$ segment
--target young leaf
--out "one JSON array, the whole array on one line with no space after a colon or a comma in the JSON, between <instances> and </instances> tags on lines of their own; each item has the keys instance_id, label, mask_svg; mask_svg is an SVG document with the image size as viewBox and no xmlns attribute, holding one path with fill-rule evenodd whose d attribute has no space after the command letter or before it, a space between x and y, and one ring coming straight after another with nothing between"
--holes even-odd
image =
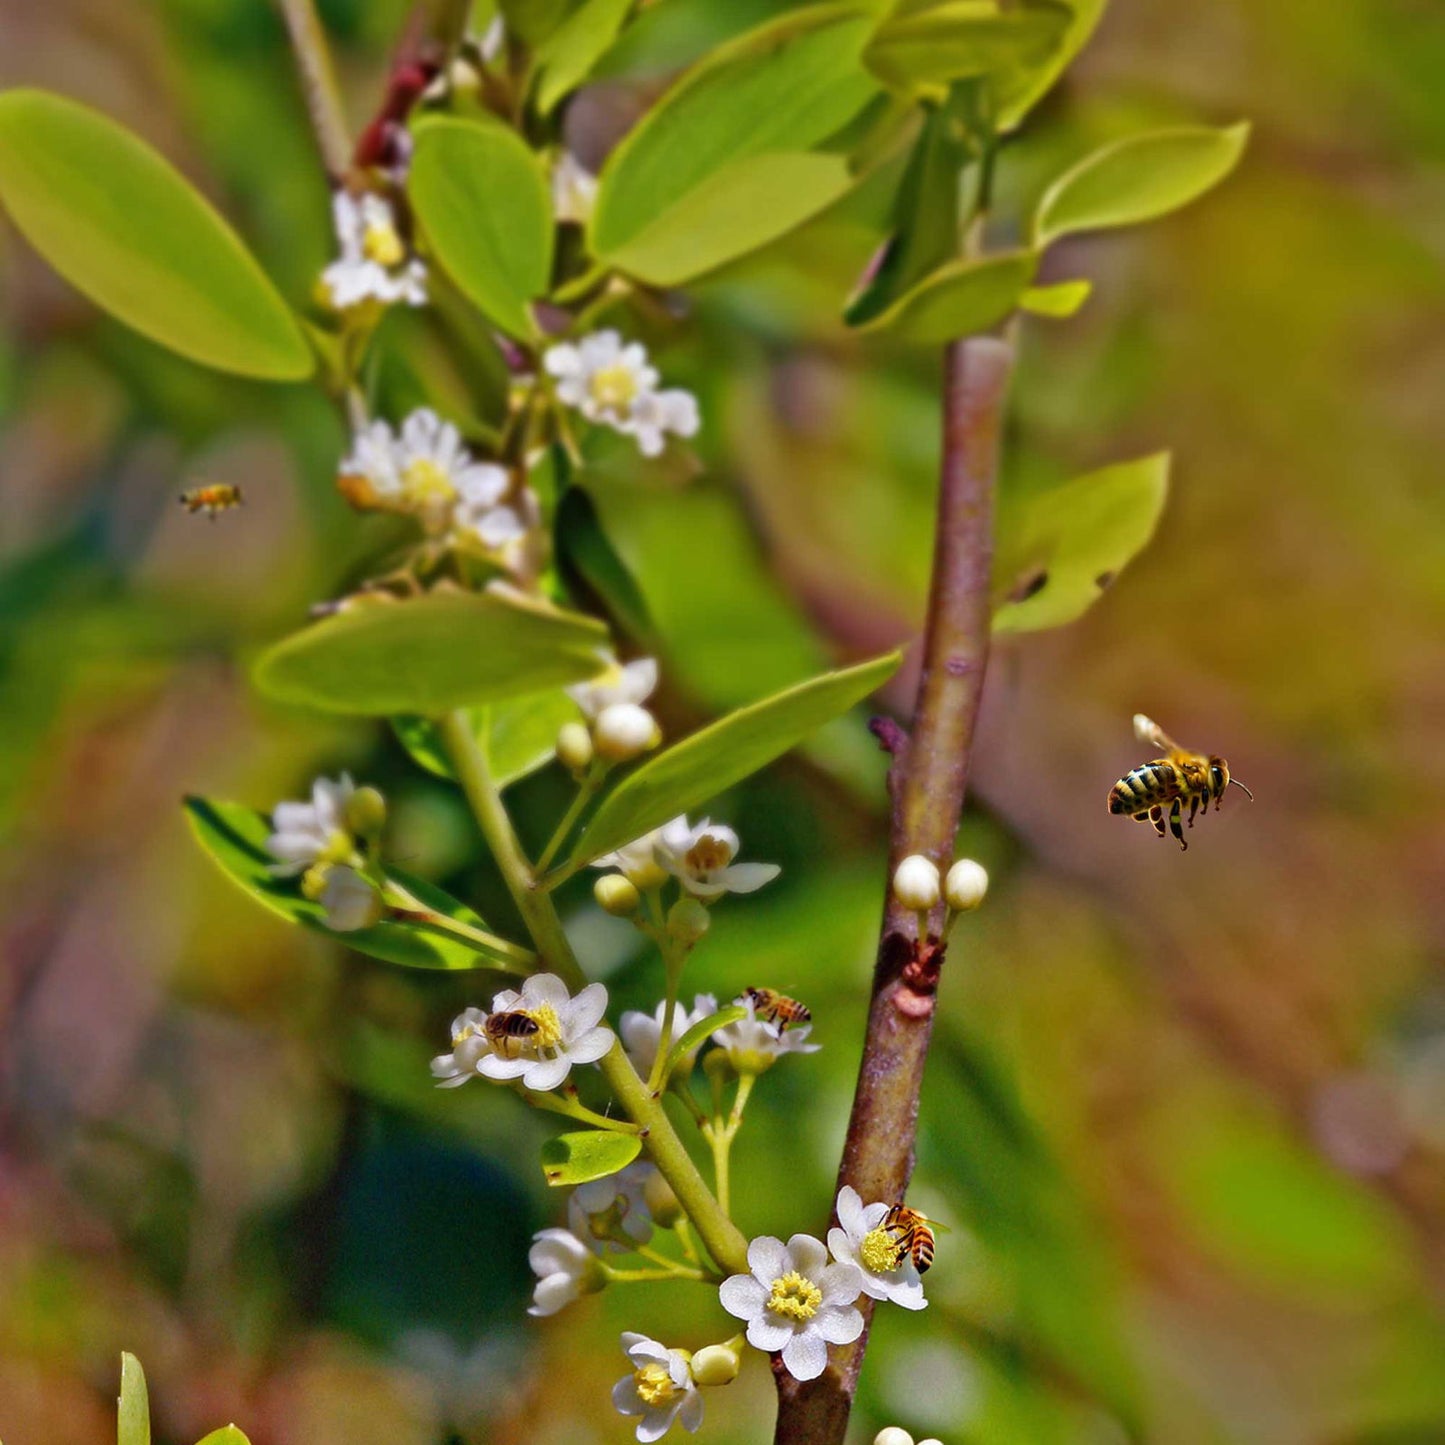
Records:
<instances>
[{"instance_id":1,"label":"young leaf","mask_svg":"<svg viewBox=\"0 0 1445 1445\"><path fill-rule=\"evenodd\" d=\"M240 239L218 213L164 158L121 126L88 107L42 91L17 88L0 96L0 197L21 232L63 277L97 304L144 335L194 361L238 375L278 381L302 380L311 374L316 360L296 319Z\"/></svg>"},{"instance_id":2,"label":"young leaf","mask_svg":"<svg viewBox=\"0 0 1445 1445\"><path fill-rule=\"evenodd\" d=\"M142 1366L136 1356L124 1352L121 1357L121 1380L118 1404L118 1424L117 1437L118 1445L150 1445L151 1434L147 1384Z\"/></svg>"},{"instance_id":3,"label":"young leaf","mask_svg":"<svg viewBox=\"0 0 1445 1445\"><path fill-rule=\"evenodd\" d=\"M559 102L586 80L593 67L617 38L633 0L584 0L583 4L556 30L538 50L537 108L543 116L549 115Z\"/></svg>"},{"instance_id":4,"label":"young leaf","mask_svg":"<svg viewBox=\"0 0 1445 1445\"><path fill-rule=\"evenodd\" d=\"M498 122L440 117L420 121L414 128L416 147L409 178L409 194L427 240L442 265L464 293L500 328L515 337L528 337L536 331L527 305L545 292L550 282L554 233L549 190L538 159L516 132Z\"/></svg>"},{"instance_id":5,"label":"young leaf","mask_svg":"<svg viewBox=\"0 0 1445 1445\"><path fill-rule=\"evenodd\" d=\"M608 643L605 627L591 619L506 593L435 592L415 600L361 602L272 646L255 664L254 679L261 692L278 701L325 711L377 716L409 713L436 716L449 710L553 689L595 676L604 667L597 653Z\"/></svg>"},{"instance_id":6,"label":"young leaf","mask_svg":"<svg viewBox=\"0 0 1445 1445\"><path fill-rule=\"evenodd\" d=\"M1019 72L1030 73L1051 62L1063 42L1074 15L1067 5L1035 0L1004 12L983 0L945 0L916 13L891 19L881 26L863 53L869 69L889 86L906 92L990 75L1008 79Z\"/></svg>"},{"instance_id":7,"label":"young leaf","mask_svg":"<svg viewBox=\"0 0 1445 1445\"><path fill-rule=\"evenodd\" d=\"M696 1023L674 1042L669 1052L666 1075L671 1076L681 1060L688 1052L699 1045L713 1032L747 1016L747 1008L737 1005L729 1005Z\"/></svg>"},{"instance_id":8,"label":"young leaf","mask_svg":"<svg viewBox=\"0 0 1445 1445\"><path fill-rule=\"evenodd\" d=\"M1037 267L1038 257L1032 252L1003 253L983 259L966 258L943 265L877 317L859 329L869 332L884 331L916 344L935 346L984 331L1001 322L1019 305Z\"/></svg>"},{"instance_id":9,"label":"young leaf","mask_svg":"<svg viewBox=\"0 0 1445 1445\"><path fill-rule=\"evenodd\" d=\"M557 511L555 532L558 566L574 597L596 602L626 636L645 650L656 650L656 631L645 598L623 559L617 554L603 527L591 494L574 485L563 493Z\"/></svg>"},{"instance_id":10,"label":"young leaf","mask_svg":"<svg viewBox=\"0 0 1445 1445\"><path fill-rule=\"evenodd\" d=\"M775 153L809 151L852 120L878 91L858 58L870 21L854 4L824 4L805 7L744 35L711 54L669 91L615 150L604 169L590 231L591 247L601 259L620 266L622 257L674 277L682 264L674 237L686 230L712 247L705 267L693 267L690 275L720 263L730 252L696 233L700 225L718 215L721 202L716 183L697 200L692 195L727 167L736 184L746 173L740 162ZM782 175L795 175L819 210L836 192L837 170L807 172L786 162L765 172L749 204L775 193ZM749 244L759 244L761 220L736 207L729 226ZM790 227L805 218L795 206L788 215ZM675 223L667 213L679 206L687 208Z\"/></svg>"},{"instance_id":11,"label":"young leaf","mask_svg":"<svg viewBox=\"0 0 1445 1445\"><path fill-rule=\"evenodd\" d=\"M1034 232L1040 248L1069 233L1135 224L1162 216L1191 202L1227 176L1241 158L1250 130L1244 123L1227 128L1179 127L1130 137L1094 152L1054 182L1041 199L1034 218Z\"/></svg>"},{"instance_id":12,"label":"young leaf","mask_svg":"<svg viewBox=\"0 0 1445 1445\"><path fill-rule=\"evenodd\" d=\"M1169 454L1159 454L1106 468L1011 504L1006 499L999 518L999 546L994 568L995 632L1031 631L1060 626L1078 618L1151 539L1167 496Z\"/></svg>"},{"instance_id":13,"label":"young leaf","mask_svg":"<svg viewBox=\"0 0 1445 1445\"><path fill-rule=\"evenodd\" d=\"M1050 56L1042 63L1019 75L1001 99L998 128L1005 133L1016 130L1028 113L1048 92L1089 40L1103 16L1108 0L1066 0L1072 13L1065 32Z\"/></svg>"},{"instance_id":14,"label":"young leaf","mask_svg":"<svg viewBox=\"0 0 1445 1445\"><path fill-rule=\"evenodd\" d=\"M541 1166L547 1183L555 1187L579 1185L614 1173L633 1161L641 1151L643 1141L635 1134L595 1130L585 1130L560 1135L546 1141L541 1147Z\"/></svg>"},{"instance_id":15,"label":"young leaf","mask_svg":"<svg viewBox=\"0 0 1445 1445\"><path fill-rule=\"evenodd\" d=\"M1066 319L1077 313L1089 298L1093 288L1092 282L1086 279L1075 279L1027 289L1020 300L1020 309L1032 314L1053 319Z\"/></svg>"},{"instance_id":16,"label":"young leaf","mask_svg":"<svg viewBox=\"0 0 1445 1445\"><path fill-rule=\"evenodd\" d=\"M325 927L325 909L301 896L297 879L277 879L269 869L275 861L265 849L271 830L267 817L240 804L190 797L185 800L186 817L196 840L230 880L269 911L286 920L321 932L360 952L398 965L429 970L452 971L487 968L487 959L478 949L403 921L386 919L367 929L340 933ZM474 928L486 929L484 921L465 905L434 886L391 869L390 876L434 913L450 917Z\"/></svg>"},{"instance_id":17,"label":"young leaf","mask_svg":"<svg viewBox=\"0 0 1445 1445\"><path fill-rule=\"evenodd\" d=\"M233 1424L229 1424L207 1434L197 1445L250 1445L248 1437Z\"/></svg>"},{"instance_id":18,"label":"young leaf","mask_svg":"<svg viewBox=\"0 0 1445 1445\"><path fill-rule=\"evenodd\" d=\"M558 732L563 724L579 717L576 704L562 691L550 691L467 709L475 735L485 751L493 779L503 788L542 768L553 759ZM453 780L451 765L434 723L425 718L410 715L393 718L394 731L415 762L434 775Z\"/></svg>"},{"instance_id":19,"label":"young leaf","mask_svg":"<svg viewBox=\"0 0 1445 1445\"><path fill-rule=\"evenodd\" d=\"M638 838L677 815L688 812L774 761L825 723L843 713L881 686L899 665L901 654L895 653L818 677L735 711L648 760L630 774L603 801L556 876L567 876L590 861Z\"/></svg>"}]
</instances>

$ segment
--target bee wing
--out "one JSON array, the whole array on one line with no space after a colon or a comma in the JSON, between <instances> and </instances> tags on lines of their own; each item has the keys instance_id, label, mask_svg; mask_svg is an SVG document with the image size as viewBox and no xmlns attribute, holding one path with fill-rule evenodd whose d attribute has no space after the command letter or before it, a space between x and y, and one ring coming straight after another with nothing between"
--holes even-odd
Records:
<instances>
[{"instance_id":1,"label":"bee wing","mask_svg":"<svg viewBox=\"0 0 1445 1445\"><path fill-rule=\"evenodd\" d=\"M1182 751L1177 743L1154 721L1141 713L1133 716L1133 730L1138 741L1159 748L1164 754Z\"/></svg>"}]
</instances>

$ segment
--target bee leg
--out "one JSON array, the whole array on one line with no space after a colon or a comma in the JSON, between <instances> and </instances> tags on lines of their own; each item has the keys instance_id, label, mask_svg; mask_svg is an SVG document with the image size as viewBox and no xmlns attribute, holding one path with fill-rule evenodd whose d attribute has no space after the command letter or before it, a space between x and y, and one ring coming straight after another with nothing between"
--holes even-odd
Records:
<instances>
[{"instance_id":1,"label":"bee leg","mask_svg":"<svg viewBox=\"0 0 1445 1445\"><path fill-rule=\"evenodd\" d=\"M1161 838L1165 836L1165 826L1162 806L1156 805L1150 808L1147 815L1157 834Z\"/></svg>"},{"instance_id":2,"label":"bee leg","mask_svg":"<svg viewBox=\"0 0 1445 1445\"><path fill-rule=\"evenodd\" d=\"M1191 805L1188 820L1188 826L1192 829L1196 814L1199 811L1200 801L1198 794L1191 795ZM1207 813L1207 798L1205 804L1205 810Z\"/></svg>"},{"instance_id":3,"label":"bee leg","mask_svg":"<svg viewBox=\"0 0 1445 1445\"><path fill-rule=\"evenodd\" d=\"M1149 815L1147 811L1133 813L1132 818L1133 821L1144 822L1149 821Z\"/></svg>"},{"instance_id":4,"label":"bee leg","mask_svg":"<svg viewBox=\"0 0 1445 1445\"><path fill-rule=\"evenodd\" d=\"M1187 843L1183 836L1181 824L1182 808L1182 799L1176 798L1173 803L1169 816L1169 828L1173 835L1179 842L1182 850L1187 850Z\"/></svg>"}]
</instances>

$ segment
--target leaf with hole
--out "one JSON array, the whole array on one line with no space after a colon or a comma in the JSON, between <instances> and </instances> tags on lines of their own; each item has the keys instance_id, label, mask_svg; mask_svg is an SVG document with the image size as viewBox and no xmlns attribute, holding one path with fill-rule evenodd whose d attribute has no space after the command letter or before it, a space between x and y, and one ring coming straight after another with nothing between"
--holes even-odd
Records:
<instances>
[{"instance_id":1,"label":"leaf with hole","mask_svg":"<svg viewBox=\"0 0 1445 1445\"><path fill-rule=\"evenodd\" d=\"M1151 539L1167 497L1169 455L1161 453L1134 461L1113 465L1053 488L1012 500L1006 493L1000 507L994 577L994 633L1040 630L1063 625L1081 616Z\"/></svg>"},{"instance_id":2,"label":"leaf with hole","mask_svg":"<svg viewBox=\"0 0 1445 1445\"><path fill-rule=\"evenodd\" d=\"M166 159L120 125L90 108L41 90L15 89L0 96L0 199L25 237L63 277L95 303L147 337L189 359L236 375L278 381L303 380L314 371L315 358L296 318L233 229Z\"/></svg>"},{"instance_id":3,"label":"leaf with hole","mask_svg":"<svg viewBox=\"0 0 1445 1445\"><path fill-rule=\"evenodd\" d=\"M918 345L935 346L987 331L1005 320L1019 305L1036 271L1038 257L1032 252L1003 253L982 259L962 258L937 269L895 303L859 329L865 332L883 332Z\"/></svg>"},{"instance_id":4,"label":"leaf with hole","mask_svg":"<svg viewBox=\"0 0 1445 1445\"><path fill-rule=\"evenodd\" d=\"M437 592L404 601L366 599L273 645L256 663L253 679L263 693L277 701L329 712L382 716L408 713L434 717L458 707L470 706L551 690L595 676L605 667L599 654L608 644L607 630L597 621L509 592Z\"/></svg>"},{"instance_id":5,"label":"leaf with hole","mask_svg":"<svg viewBox=\"0 0 1445 1445\"><path fill-rule=\"evenodd\" d=\"M560 1135L546 1141L541 1147L541 1165L546 1182L553 1187L575 1186L613 1174L633 1161L641 1153L642 1141L636 1134L594 1130L585 1130Z\"/></svg>"}]
</instances>

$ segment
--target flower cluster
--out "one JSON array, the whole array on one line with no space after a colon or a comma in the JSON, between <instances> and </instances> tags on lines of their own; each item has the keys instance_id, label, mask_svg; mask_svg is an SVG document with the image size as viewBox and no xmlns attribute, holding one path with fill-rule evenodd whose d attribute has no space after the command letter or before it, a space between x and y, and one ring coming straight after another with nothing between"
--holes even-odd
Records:
<instances>
[{"instance_id":1,"label":"flower cluster","mask_svg":"<svg viewBox=\"0 0 1445 1445\"><path fill-rule=\"evenodd\" d=\"M644 456L654 457L662 453L668 433L689 439L697 433L701 422L695 396L682 389L658 390L659 374L649 363L646 348L639 342L625 343L619 333L609 328L576 341L552 345L543 356L543 366L553 380L559 402L578 411L587 420L633 437Z\"/></svg>"},{"instance_id":2,"label":"flower cluster","mask_svg":"<svg viewBox=\"0 0 1445 1445\"><path fill-rule=\"evenodd\" d=\"M654 658L640 658L622 665L611 652L602 655L607 668L598 676L565 689L587 720L582 735L574 739L566 726L559 738L559 756L577 771L586 766L594 756L606 763L619 763L631 760L661 742L661 731L652 713L642 706L655 690L658 682L658 665Z\"/></svg>"},{"instance_id":3,"label":"flower cluster","mask_svg":"<svg viewBox=\"0 0 1445 1445\"><path fill-rule=\"evenodd\" d=\"M384 909L377 883L368 875L369 855L385 823L385 801L374 787L358 788L345 772L337 779L318 778L313 782L310 802L282 802L272 811L272 831L267 840L267 851L278 861L269 868L275 878L300 877L302 895L324 907L328 926L339 931L357 931L378 922Z\"/></svg>"},{"instance_id":4,"label":"flower cluster","mask_svg":"<svg viewBox=\"0 0 1445 1445\"><path fill-rule=\"evenodd\" d=\"M343 189L333 195L333 221L340 254L322 273L322 285L332 307L342 312L369 301L385 306L398 302L417 307L427 302L426 266L410 252L398 229L392 204L383 196L370 192L357 197Z\"/></svg>"}]
</instances>

